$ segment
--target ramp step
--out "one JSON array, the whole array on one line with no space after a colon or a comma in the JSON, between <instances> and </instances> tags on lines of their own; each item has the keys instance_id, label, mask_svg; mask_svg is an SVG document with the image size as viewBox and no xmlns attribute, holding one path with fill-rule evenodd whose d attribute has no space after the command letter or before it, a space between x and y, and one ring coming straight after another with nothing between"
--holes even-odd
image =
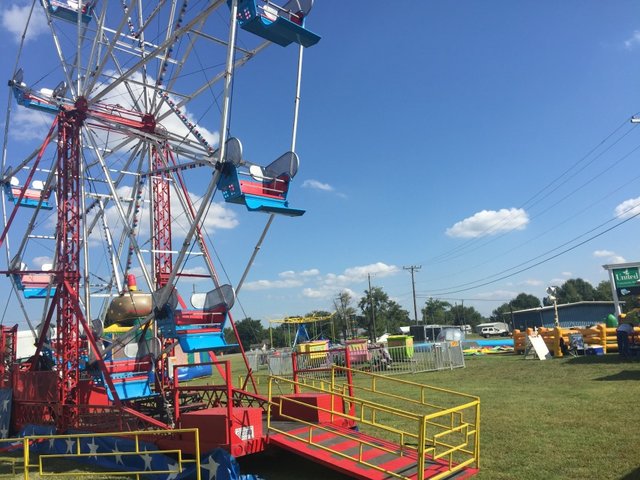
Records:
<instances>
[{"instance_id":1,"label":"ramp step","mask_svg":"<svg viewBox=\"0 0 640 480\"><path fill-rule=\"evenodd\" d=\"M269 443L329 467L351 477L366 480L384 480L397 479L399 475L408 478L417 478L417 454L412 450L402 451L400 446L371 437L354 430L348 430L329 425L323 425L324 431L314 428L312 437L314 444L308 444L310 426L293 426L287 428L289 436L282 433L270 433ZM448 465L437 462L427 462L424 478L428 479L447 471ZM469 478L478 471L474 469L465 469L446 478L459 480ZM345 438L345 433L354 438ZM361 463L358 458L369 464ZM361 442L366 442L371 445L365 445ZM384 471L379 470L373 466L378 467Z\"/></svg>"}]
</instances>

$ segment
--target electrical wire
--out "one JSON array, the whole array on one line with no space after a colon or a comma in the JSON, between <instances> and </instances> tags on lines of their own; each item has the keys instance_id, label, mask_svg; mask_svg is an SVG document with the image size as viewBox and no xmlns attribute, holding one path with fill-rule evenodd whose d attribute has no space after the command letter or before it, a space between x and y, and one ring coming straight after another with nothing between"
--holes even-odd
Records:
<instances>
[{"instance_id":1,"label":"electrical wire","mask_svg":"<svg viewBox=\"0 0 640 480\"><path fill-rule=\"evenodd\" d=\"M567 248L554 255L551 256L534 264L498 278L465 288L458 288L476 283L477 282L470 282L456 286L451 287L448 289L441 289L445 291L438 291L438 295L448 295L471 290L492 284L524 272L543 264L579 247L615 229L625 224L636 217L640 216L640 210L639 212L608 228L592 236L577 244ZM510 268L504 272L511 270ZM479 282L483 282L482 278Z\"/></svg>"}]
</instances>

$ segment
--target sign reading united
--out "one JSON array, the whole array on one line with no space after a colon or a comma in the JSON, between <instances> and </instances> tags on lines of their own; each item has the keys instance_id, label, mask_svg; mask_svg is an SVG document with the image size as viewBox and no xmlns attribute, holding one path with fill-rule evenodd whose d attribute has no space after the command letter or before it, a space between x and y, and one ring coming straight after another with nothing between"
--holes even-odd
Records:
<instances>
[{"instance_id":1,"label":"sign reading united","mask_svg":"<svg viewBox=\"0 0 640 480\"><path fill-rule=\"evenodd\" d=\"M640 272L638 267L629 267L631 268L617 269L613 269L615 284L617 289L633 287L637 287L639 285L640 277Z\"/></svg>"}]
</instances>

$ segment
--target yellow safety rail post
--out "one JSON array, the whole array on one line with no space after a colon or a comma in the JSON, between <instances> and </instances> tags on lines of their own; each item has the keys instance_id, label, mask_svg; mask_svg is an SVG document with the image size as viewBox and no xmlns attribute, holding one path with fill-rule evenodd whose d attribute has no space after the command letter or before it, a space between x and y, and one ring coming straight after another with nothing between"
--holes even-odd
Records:
<instances>
[{"instance_id":1,"label":"yellow safety rail post","mask_svg":"<svg viewBox=\"0 0 640 480\"><path fill-rule=\"evenodd\" d=\"M59 435L38 435L26 436L22 439L17 439L23 441L23 456L25 465L24 474L25 480L29 480L29 467L38 467L40 476L49 476L68 477L68 472L58 473L46 472L44 463L48 460L53 459L69 460L95 457L120 456L139 456L143 454L174 454L177 459L176 470L146 470L142 472L122 471L75 472L73 476L83 476L101 474L107 474L117 476L124 476L135 475L137 479L149 474L177 474L183 471L183 464L195 463L196 471L195 480L201 480L200 461L199 431L196 427L188 429L160 430L145 430L126 432L110 432L75 434ZM140 437L175 435L176 434L193 434L195 446L195 458L191 460L183 458L181 449L140 450ZM100 437L133 437L135 450L100 453L82 452L80 438L98 438ZM42 454L38 456L38 464L30 465L30 444L45 439L61 440L66 439L73 439L76 445L75 452L67 454Z\"/></svg>"},{"instance_id":2,"label":"yellow safety rail post","mask_svg":"<svg viewBox=\"0 0 640 480\"><path fill-rule=\"evenodd\" d=\"M446 471L428 478L435 479L444 478L467 467L479 467L480 401L477 397L396 378L360 371L352 371L353 376L348 375L348 368L333 365L331 373L331 382L309 385L302 376L296 381L282 377L270 376L268 390L269 406L267 412L267 430L307 443L323 450L385 473L389 476L402 479L408 478L367 461L363 454L365 448L370 447L400 456L413 452L417 461L417 480L424 480L428 461L446 466ZM329 393L340 401L331 400L331 407L324 408L296 400L295 396L287 397L286 404L297 404L307 409L317 409L319 418L328 413L330 418L356 422L363 432L370 430L375 431L375 437L384 441L386 445L374 444L364 437L344 428L337 428L331 423L320 424L306 421L282 410L284 402L280 402L276 413L279 418L307 426L309 431L298 437L271 420L274 414L273 385L276 382L293 384L297 391ZM359 443L358 453L344 453L314 440L319 432L330 432L347 440Z\"/></svg>"},{"instance_id":3,"label":"yellow safety rail post","mask_svg":"<svg viewBox=\"0 0 640 480\"><path fill-rule=\"evenodd\" d=\"M29 453L29 442L26 436L23 440L23 450L24 472L24 479L27 480L29 479L29 460L30 462Z\"/></svg>"},{"instance_id":4,"label":"yellow safety rail post","mask_svg":"<svg viewBox=\"0 0 640 480\"><path fill-rule=\"evenodd\" d=\"M21 459L16 456L10 456L5 459L1 459L4 465L6 460L6 465L11 467L11 473L0 473L0 478L15 478L16 472L16 462ZM14 444L12 445L23 444L24 447L24 439L20 437L21 438L0 438L0 444ZM25 461L24 451L23 449L22 457L22 461ZM9 451L6 453L10 453Z\"/></svg>"}]
</instances>

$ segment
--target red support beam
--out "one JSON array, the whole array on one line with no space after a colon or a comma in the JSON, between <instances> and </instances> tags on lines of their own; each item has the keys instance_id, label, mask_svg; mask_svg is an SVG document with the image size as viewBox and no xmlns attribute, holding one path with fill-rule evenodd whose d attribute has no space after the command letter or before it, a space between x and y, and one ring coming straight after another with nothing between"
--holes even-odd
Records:
<instances>
[{"instance_id":1,"label":"red support beam","mask_svg":"<svg viewBox=\"0 0 640 480\"><path fill-rule=\"evenodd\" d=\"M155 286L158 290L167 284L173 268L172 256L170 191L169 172L155 174L151 179L153 206L153 238L152 242L154 253ZM161 151L154 147L152 154L152 171L163 169L169 165L169 159L173 160L171 151L168 146L164 145Z\"/></svg>"},{"instance_id":2,"label":"red support beam","mask_svg":"<svg viewBox=\"0 0 640 480\"><path fill-rule=\"evenodd\" d=\"M59 272L57 282L60 292L56 292L57 333L58 337L56 348L58 367L60 371L58 392L60 402L63 407L63 414L57 420L57 428L64 431L75 424L79 404L80 354L79 316L83 314L76 308L80 287L80 240L81 226L80 196L81 128L86 115L86 103L79 99L75 108L61 111L59 115L57 163L57 179L58 212L56 237L57 245L57 268Z\"/></svg>"}]
</instances>

